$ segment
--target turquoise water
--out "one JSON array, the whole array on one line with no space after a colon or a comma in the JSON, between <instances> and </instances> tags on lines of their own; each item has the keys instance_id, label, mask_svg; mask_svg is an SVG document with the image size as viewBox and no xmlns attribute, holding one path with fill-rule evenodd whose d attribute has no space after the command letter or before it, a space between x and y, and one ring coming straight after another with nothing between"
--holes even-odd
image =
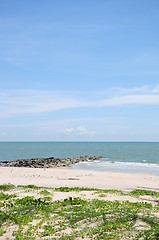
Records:
<instances>
[{"instance_id":1,"label":"turquoise water","mask_svg":"<svg viewBox=\"0 0 159 240\"><path fill-rule=\"evenodd\" d=\"M21 159L37 157L60 157L70 157L84 155L99 155L104 157L100 161L85 163L76 164L71 168L92 170L101 171L109 170L118 171L135 171L155 173L155 174L159 175L159 143L132 142L124 143L126 142L62 142L0 142L0 161L6 160Z\"/></svg>"}]
</instances>

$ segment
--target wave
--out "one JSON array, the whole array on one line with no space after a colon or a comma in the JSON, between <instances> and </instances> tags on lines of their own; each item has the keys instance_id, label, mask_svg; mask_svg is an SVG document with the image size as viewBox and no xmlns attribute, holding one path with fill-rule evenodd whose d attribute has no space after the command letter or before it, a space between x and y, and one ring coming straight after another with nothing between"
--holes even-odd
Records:
<instances>
[{"instance_id":1,"label":"wave","mask_svg":"<svg viewBox=\"0 0 159 240\"><path fill-rule=\"evenodd\" d=\"M109 161L104 158L103 160L91 161L87 162L83 162L75 164L72 168L77 169L87 170L100 171L117 171L134 172L146 172L159 175L159 164L155 163L148 163L144 161L142 162L131 162L113 161Z\"/></svg>"}]
</instances>

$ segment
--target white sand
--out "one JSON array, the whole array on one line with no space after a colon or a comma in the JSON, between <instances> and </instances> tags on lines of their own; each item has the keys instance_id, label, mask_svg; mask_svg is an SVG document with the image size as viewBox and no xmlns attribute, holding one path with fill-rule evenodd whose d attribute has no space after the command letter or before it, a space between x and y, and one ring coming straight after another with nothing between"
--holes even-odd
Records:
<instances>
[{"instance_id":1,"label":"white sand","mask_svg":"<svg viewBox=\"0 0 159 240\"><path fill-rule=\"evenodd\" d=\"M159 191L159 176L145 174L133 173L109 172L99 172L91 171L75 170L67 168L38 169L32 168L0 167L0 184L9 183L16 185L24 185L33 184L38 186L53 187L59 187L63 186L74 187L88 187L106 189L119 189L123 190L139 188L143 188L157 190Z\"/></svg>"}]
</instances>

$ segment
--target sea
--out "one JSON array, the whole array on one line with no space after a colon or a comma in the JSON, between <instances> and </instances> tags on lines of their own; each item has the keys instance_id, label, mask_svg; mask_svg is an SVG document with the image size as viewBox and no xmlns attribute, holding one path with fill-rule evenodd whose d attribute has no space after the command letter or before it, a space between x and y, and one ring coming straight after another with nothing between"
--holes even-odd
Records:
<instances>
[{"instance_id":1,"label":"sea","mask_svg":"<svg viewBox=\"0 0 159 240\"><path fill-rule=\"evenodd\" d=\"M106 171L142 173L147 173L157 175L159 175L159 142L0 142L0 161L9 160L26 159L30 158L43 157L50 157L61 158L83 156L87 155L88 156L96 155L97 156L102 156L101 160L94 161L77 163L70 167L73 169L87 170L96 171Z\"/></svg>"}]
</instances>

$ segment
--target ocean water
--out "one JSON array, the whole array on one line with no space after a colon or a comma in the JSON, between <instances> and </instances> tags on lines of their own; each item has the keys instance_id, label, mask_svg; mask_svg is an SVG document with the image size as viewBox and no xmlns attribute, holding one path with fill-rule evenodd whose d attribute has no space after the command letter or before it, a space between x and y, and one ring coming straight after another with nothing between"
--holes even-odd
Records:
<instances>
[{"instance_id":1,"label":"ocean water","mask_svg":"<svg viewBox=\"0 0 159 240\"><path fill-rule=\"evenodd\" d=\"M98 161L93 162L81 163L76 164L71 167L74 169L90 170L99 171L117 171L136 172L149 173L159 175L159 143L137 142L0 142L0 161L7 160L24 159L28 158L41 157L71 157L87 155L99 155L104 157Z\"/></svg>"}]
</instances>

